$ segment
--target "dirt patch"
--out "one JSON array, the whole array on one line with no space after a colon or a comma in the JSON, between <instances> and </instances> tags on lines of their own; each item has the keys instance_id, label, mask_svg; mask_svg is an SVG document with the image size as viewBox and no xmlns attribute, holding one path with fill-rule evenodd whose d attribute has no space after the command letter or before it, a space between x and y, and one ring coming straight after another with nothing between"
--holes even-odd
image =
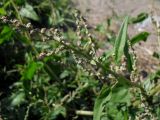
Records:
<instances>
[{"instance_id":1,"label":"dirt patch","mask_svg":"<svg viewBox=\"0 0 160 120\"><path fill-rule=\"evenodd\" d=\"M160 16L160 12L158 12L159 7L160 3L158 0L109 0L75 0L74 2L76 6L82 13L86 18L88 22L89 25L93 27L107 20L109 18L114 20L113 24L112 24L114 32L117 33L124 17L124 16L128 15L129 16L135 17L140 13L144 12L149 14L149 18L151 16L151 12L156 16ZM141 44L140 45L136 45L135 48L138 58L138 63L141 70L144 70L148 72L152 72L158 69L159 69L159 60L156 59L152 56L155 50L156 52L159 48L157 40L157 34L155 29L153 26L152 22L145 23L145 26L143 22L138 24L132 25L130 25L128 29L129 36L131 37L138 33L142 31L146 31L150 33L150 35L147 41L148 42L141 42Z\"/></svg>"}]
</instances>

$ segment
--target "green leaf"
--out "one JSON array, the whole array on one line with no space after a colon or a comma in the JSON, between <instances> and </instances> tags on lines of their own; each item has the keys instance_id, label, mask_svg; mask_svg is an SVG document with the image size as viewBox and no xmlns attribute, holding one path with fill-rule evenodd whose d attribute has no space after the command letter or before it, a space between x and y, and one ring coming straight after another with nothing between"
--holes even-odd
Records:
<instances>
[{"instance_id":1,"label":"green leaf","mask_svg":"<svg viewBox=\"0 0 160 120\"><path fill-rule=\"evenodd\" d=\"M127 107L125 103L113 103L110 99L110 102L105 105L105 111L106 111L102 117L101 120L128 120L128 114L129 114L127 110Z\"/></svg>"},{"instance_id":2,"label":"green leaf","mask_svg":"<svg viewBox=\"0 0 160 120\"><path fill-rule=\"evenodd\" d=\"M66 77L68 77L70 73L68 72L70 71L66 70L64 71L60 74L60 78L63 79Z\"/></svg>"},{"instance_id":3,"label":"green leaf","mask_svg":"<svg viewBox=\"0 0 160 120\"><path fill-rule=\"evenodd\" d=\"M141 22L147 18L148 18L148 13L140 13L136 18L132 18L130 21L130 23L136 23Z\"/></svg>"},{"instance_id":4,"label":"green leaf","mask_svg":"<svg viewBox=\"0 0 160 120\"><path fill-rule=\"evenodd\" d=\"M146 91L150 91L153 87L154 89L154 87L156 83L156 79L157 81L160 77L160 70L158 70L154 73L150 74L147 78L148 79L146 79L142 82L143 86Z\"/></svg>"},{"instance_id":5,"label":"green leaf","mask_svg":"<svg viewBox=\"0 0 160 120\"><path fill-rule=\"evenodd\" d=\"M125 78L124 76L120 75L118 76L120 77L117 77L118 84L122 85L126 87L128 87L133 86L131 81Z\"/></svg>"},{"instance_id":6,"label":"green leaf","mask_svg":"<svg viewBox=\"0 0 160 120\"><path fill-rule=\"evenodd\" d=\"M11 28L7 26L4 26L4 27L1 33L0 34L0 44L1 44L11 39L12 35L13 32Z\"/></svg>"},{"instance_id":7,"label":"green leaf","mask_svg":"<svg viewBox=\"0 0 160 120\"><path fill-rule=\"evenodd\" d=\"M116 117L113 119L118 120L125 120L123 115L121 111L116 113Z\"/></svg>"},{"instance_id":8,"label":"green leaf","mask_svg":"<svg viewBox=\"0 0 160 120\"><path fill-rule=\"evenodd\" d=\"M20 11L20 15L24 17L29 18L36 21L39 21L39 17L35 11L34 10L32 6L27 3L26 2L25 7L23 7Z\"/></svg>"},{"instance_id":9,"label":"green leaf","mask_svg":"<svg viewBox=\"0 0 160 120\"><path fill-rule=\"evenodd\" d=\"M55 120L56 119L58 115L63 115L61 116L66 117L66 111L65 107L61 106L57 106L59 105L55 106L54 110L50 112L52 113L49 113L49 120Z\"/></svg>"},{"instance_id":10,"label":"green leaf","mask_svg":"<svg viewBox=\"0 0 160 120\"><path fill-rule=\"evenodd\" d=\"M24 5L25 4L25 0L15 0L15 3L18 5Z\"/></svg>"},{"instance_id":11,"label":"green leaf","mask_svg":"<svg viewBox=\"0 0 160 120\"><path fill-rule=\"evenodd\" d=\"M21 93L16 94L11 97L13 99L11 103L11 105L15 106L19 105L25 100L25 96L24 92L19 92Z\"/></svg>"},{"instance_id":12,"label":"green leaf","mask_svg":"<svg viewBox=\"0 0 160 120\"><path fill-rule=\"evenodd\" d=\"M30 62L25 70L23 74L24 79L28 79L31 80L34 75L34 74L36 71L38 67L38 64L35 62Z\"/></svg>"},{"instance_id":13,"label":"green leaf","mask_svg":"<svg viewBox=\"0 0 160 120\"><path fill-rule=\"evenodd\" d=\"M97 31L101 33L106 33L105 30L106 32L105 26L107 25L103 24L100 24L96 26L96 31Z\"/></svg>"},{"instance_id":14,"label":"green leaf","mask_svg":"<svg viewBox=\"0 0 160 120\"><path fill-rule=\"evenodd\" d=\"M112 48L111 50L108 50L103 53L102 59L106 60L113 55L114 52Z\"/></svg>"},{"instance_id":15,"label":"green leaf","mask_svg":"<svg viewBox=\"0 0 160 120\"><path fill-rule=\"evenodd\" d=\"M102 115L102 112L104 108L104 105L110 100L111 96L111 90L105 86L106 87L103 87L100 93L100 94L96 100L94 107L94 111L93 120L100 120Z\"/></svg>"},{"instance_id":16,"label":"green leaf","mask_svg":"<svg viewBox=\"0 0 160 120\"><path fill-rule=\"evenodd\" d=\"M129 90L129 88L125 86L118 84L117 83L116 88L115 86L112 90L112 96L110 100L111 102L116 103L127 103L125 104L130 105L130 101L131 97Z\"/></svg>"},{"instance_id":17,"label":"green leaf","mask_svg":"<svg viewBox=\"0 0 160 120\"><path fill-rule=\"evenodd\" d=\"M129 72L131 72L133 69L132 64L133 66L133 56L130 52L129 54L129 47L127 43L126 44L124 50L124 54L127 59L127 67Z\"/></svg>"},{"instance_id":18,"label":"green leaf","mask_svg":"<svg viewBox=\"0 0 160 120\"><path fill-rule=\"evenodd\" d=\"M160 108L157 108L156 112L157 114L158 120L160 120Z\"/></svg>"},{"instance_id":19,"label":"green leaf","mask_svg":"<svg viewBox=\"0 0 160 120\"><path fill-rule=\"evenodd\" d=\"M146 41L149 35L149 33L147 32L142 32L138 34L131 39L131 44L132 46L137 43L141 41Z\"/></svg>"},{"instance_id":20,"label":"green leaf","mask_svg":"<svg viewBox=\"0 0 160 120\"><path fill-rule=\"evenodd\" d=\"M115 42L114 49L115 56L115 60L117 64L119 63L122 56L124 52L124 48L127 40L127 34L128 22L128 18L127 16L124 20L124 21L121 27L118 35Z\"/></svg>"},{"instance_id":21,"label":"green leaf","mask_svg":"<svg viewBox=\"0 0 160 120\"><path fill-rule=\"evenodd\" d=\"M6 10L4 8L0 8L0 15L6 15Z\"/></svg>"},{"instance_id":22,"label":"green leaf","mask_svg":"<svg viewBox=\"0 0 160 120\"><path fill-rule=\"evenodd\" d=\"M95 65L96 65L96 62L93 60L91 60L90 64Z\"/></svg>"}]
</instances>

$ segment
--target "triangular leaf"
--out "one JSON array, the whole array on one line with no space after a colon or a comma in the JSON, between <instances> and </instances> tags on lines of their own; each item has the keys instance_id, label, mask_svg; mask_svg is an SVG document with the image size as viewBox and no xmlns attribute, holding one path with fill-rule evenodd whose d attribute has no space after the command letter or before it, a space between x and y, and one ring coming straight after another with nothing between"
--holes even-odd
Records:
<instances>
[{"instance_id":1,"label":"triangular leaf","mask_svg":"<svg viewBox=\"0 0 160 120\"><path fill-rule=\"evenodd\" d=\"M115 86L112 90L112 96L110 102L117 103L127 103L125 104L130 105L131 95L129 91L129 87L121 85L122 84L117 84L116 87Z\"/></svg>"}]
</instances>

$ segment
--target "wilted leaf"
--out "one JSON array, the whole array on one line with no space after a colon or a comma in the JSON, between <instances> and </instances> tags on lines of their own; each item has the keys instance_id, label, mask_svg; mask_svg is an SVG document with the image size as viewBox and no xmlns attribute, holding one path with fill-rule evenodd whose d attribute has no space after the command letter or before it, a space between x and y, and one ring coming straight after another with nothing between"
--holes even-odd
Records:
<instances>
[{"instance_id":1,"label":"wilted leaf","mask_svg":"<svg viewBox=\"0 0 160 120\"><path fill-rule=\"evenodd\" d=\"M126 17L121 27L118 35L116 39L114 47L115 59L116 63L120 63L119 62L124 52L124 48L127 40L127 33L128 21L128 17Z\"/></svg>"},{"instance_id":2,"label":"wilted leaf","mask_svg":"<svg viewBox=\"0 0 160 120\"><path fill-rule=\"evenodd\" d=\"M34 10L32 6L26 3L25 6L26 7L23 7L20 11L20 15L24 17L29 18L36 21L39 21L39 18L37 14Z\"/></svg>"}]
</instances>

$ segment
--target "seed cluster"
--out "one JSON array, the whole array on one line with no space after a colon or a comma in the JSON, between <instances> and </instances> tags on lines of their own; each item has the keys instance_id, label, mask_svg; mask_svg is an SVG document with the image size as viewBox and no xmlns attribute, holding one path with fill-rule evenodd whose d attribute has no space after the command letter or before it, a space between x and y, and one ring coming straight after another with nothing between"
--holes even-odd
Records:
<instances>
[{"instance_id":1,"label":"seed cluster","mask_svg":"<svg viewBox=\"0 0 160 120\"><path fill-rule=\"evenodd\" d=\"M6 17L4 15L1 19L1 20L3 23L11 25L17 32L20 32L27 31L31 37L35 37L33 36L38 35L41 37L43 43L51 40L53 40L61 44L56 50L52 50L48 52L44 51L40 52L37 56L38 61L39 60L43 60L45 57L50 56L54 54L56 54L61 51L65 49L69 50L77 65L82 66L83 70L87 72L88 71L91 76L95 75L99 78L101 78L99 72L92 69L92 67L96 67L95 65L90 63L90 61L86 61L85 57L79 57L79 55L81 55L90 54L86 57L91 57L89 58L94 60L93 61L97 59L95 56L96 50L95 44L93 39L87 28L87 25L83 18L80 14L79 15L77 10L75 13L77 29L76 32L78 37L79 43L76 45L79 47L74 46L73 44L66 40L64 38L61 30L54 28L44 28L38 29L40 28L34 28L31 23L23 24L21 24L18 20L14 19L15 20L10 20ZM85 44L82 43L84 42ZM75 49L78 48L80 49ZM78 52L78 57L77 55ZM84 54L83 53L84 51Z\"/></svg>"},{"instance_id":2,"label":"seed cluster","mask_svg":"<svg viewBox=\"0 0 160 120\"><path fill-rule=\"evenodd\" d=\"M42 40L41 42L44 43L52 40L60 44L60 46L54 50L51 50L47 52L45 51L38 53L37 58L38 60L42 60L46 57L50 56L54 54L57 54L62 51L65 50L69 51L69 52L72 56L76 65L77 66L78 66L80 70L84 70L83 71L91 76L95 76L103 82L104 80L108 79L113 82L111 83L114 85L117 83L116 78L111 74L107 74L106 77L98 67L97 62L99 62L99 60L96 56L96 44L92 36L87 27L87 25L85 21L81 15L76 10L75 14L76 22L77 29L76 27L76 34L78 38L76 46L64 38L62 30L54 28L44 28L38 29L40 28L34 28L31 23L23 24L19 22L19 21L15 19L11 20L4 16L0 19L2 23L7 24L13 26L14 30L18 32L27 32L31 37L35 35L39 35ZM136 66L137 64L137 57L134 49L131 45L130 41L128 41L129 51L130 49L129 53L133 56L133 62L132 67L133 69L129 75L131 82L136 83L139 79L139 74ZM127 63L125 58L124 55L121 61L122 65L117 65L113 62L111 62L110 66L110 70L118 74L123 75L127 78L127 71L128 73L127 67ZM146 104L144 99L144 101L142 101L140 108L144 108L144 112L136 115L136 119L139 120L144 120L149 117L149 119L155 120L159 120L152 115L152 109ZM114 59L115 55L111 55L111 59ZM73 93L73 95L69 95L74 97L76 94ZM160 34L160 28L158 25L159 31ZM136 89L131 89L135 91L136 93Z\"/></svg>"}]
</instances>

